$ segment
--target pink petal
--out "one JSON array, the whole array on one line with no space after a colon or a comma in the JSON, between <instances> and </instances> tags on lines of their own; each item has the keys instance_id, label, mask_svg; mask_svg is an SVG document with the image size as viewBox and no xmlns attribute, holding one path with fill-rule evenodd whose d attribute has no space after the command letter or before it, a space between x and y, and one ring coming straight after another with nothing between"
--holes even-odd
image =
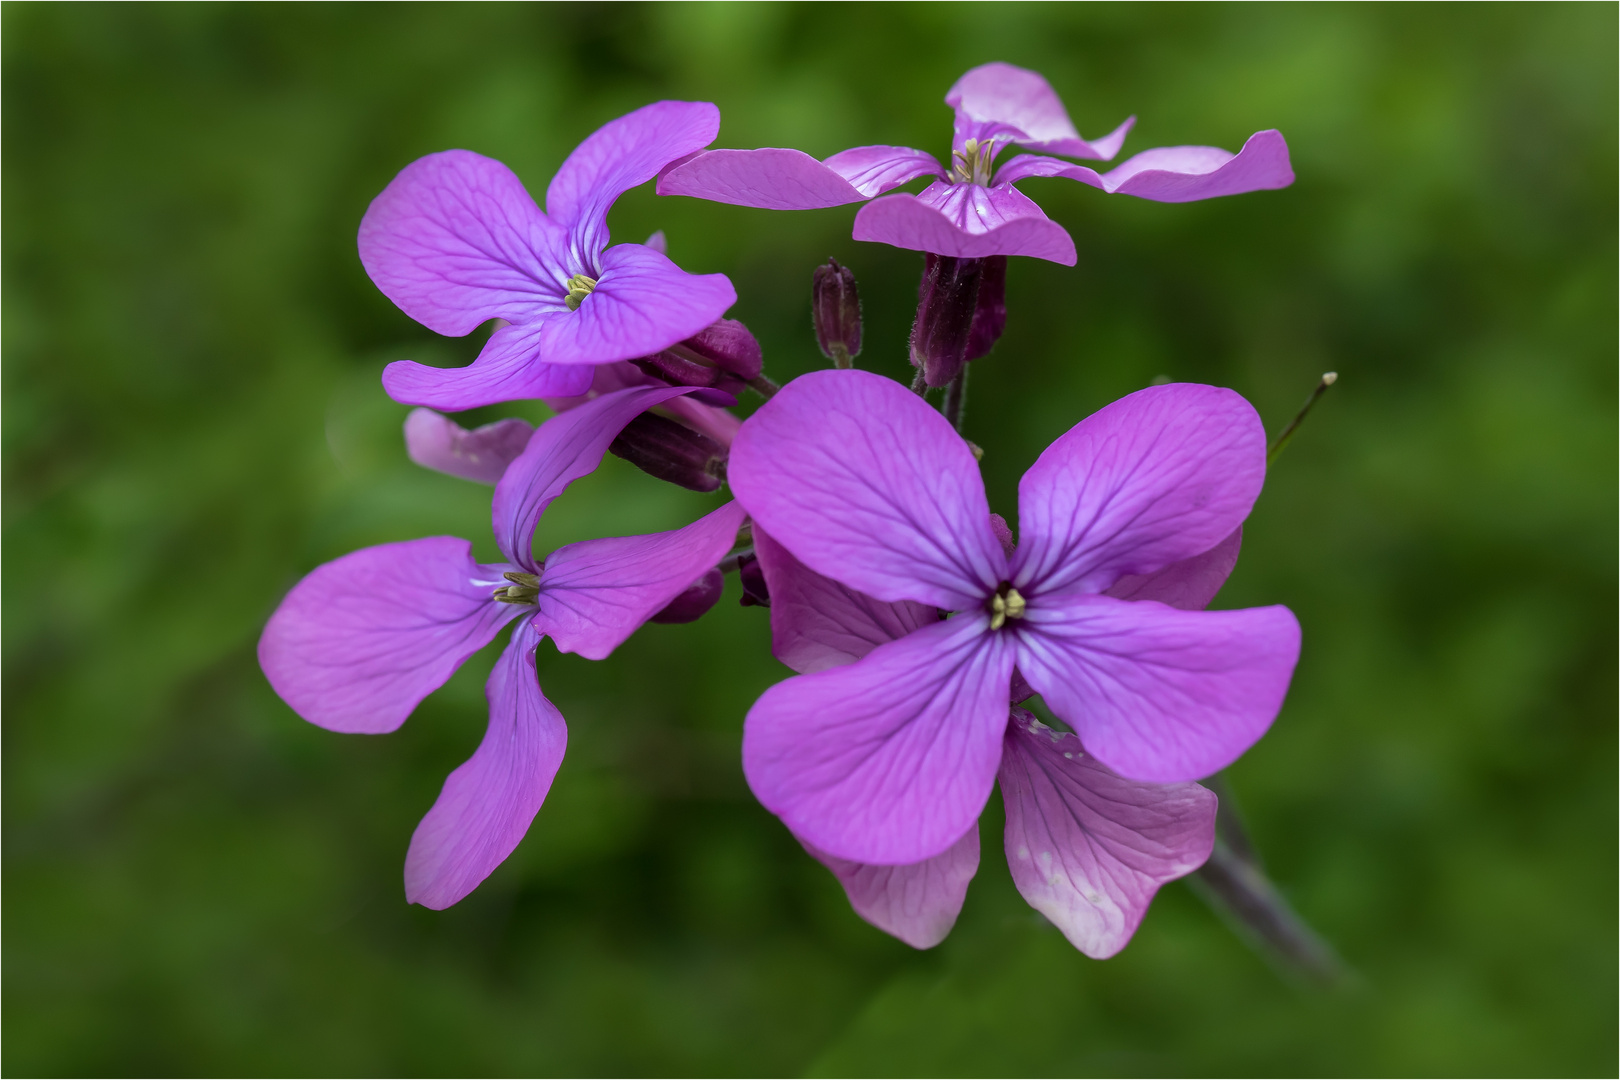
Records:
<instances>
[{"instance_id":1,"label":"pink petal","mask_svg":"<svg viewBox=\"0 0 1620 1080\"><path fill-rule=\"evenodd\" d=\"M539 607L533 626L553 639L559 651L576 653L597 661L603 658L719 562L732 547L746 512L734 500L680 530L647 535L590 540L564 546L547 557L541 577Z\"/></svg>"},{"instance_id":2,"label":"pink petal","mask_svg":"<svg viewBox=\"0 0 1620 1080\"><path fill-rule=\"evenodd\" d=\"M1292 613L1281 606L1225 611L1182 611L1151 601L1128 602L1087 593L1071 592L1032 599L1018 632L1017 668L1056 715L1075 729L1085 747L1121 776L1156 783L1174 783L1206 777L1230 764L1266 732L1281 707L1299 653L1300 627Z\"/></svg>"},{"instance_id":3,"label":"pink petal","mask_svg":"<svg viewBox=\"0 0 1620 1080\"><path fill-rule=\"evenodd\" d=\"M810 569L883 601L912 600L951 611L979 605L1005 576L1006 559L990 528L988 506L976 460L949 423L914 394L890 379L859 370L823 370L804 375L786 386L744 423L732 447L727 476L738 498L766 530Z\"/></svg>"},{"instance_id":4,"label":"pink petal","mask_svg":"<svg viewBox=\"0 0 1620 1080\"><path fill-rule=\"evenodd\" d=\"M890 865L912 864L939 855L959 839L980 815L993 783L1007 717L1007 697L1014 652L1009 635L987 633L987 616L977 612L934 624L879 647L854 664L791 678L768 689L748 713L743 738L743 767L754 794L800 838L821 851L856 862Z\"/></svg>"},{"instance_id":5,"label":"pink petal","mask_svg":"<svg viewBox=\"0 0 1620 1080\"><path fill-rule=\"evenodd\" d=\"M940 621L938 609L911 601L886 603L849 588L804 566L756 522L753 531L754 546L769 590L773 655L802 675L850 663L859 659L878 646Z\"/></svg>"},{"instance_id":6,"label":"pink petal","mask_svg":"<svg viewBox=\"0 0 1620 1080\"><path fill-rule=\"evenodd\" d=\"M1080 422L1048 447L1019 482L1020 544L1013 558L1013 582L1020 589L1058 590L1077 584L1088 591L1102 591L1126 574L1151 574L1170 564L1210 550L1238 527L1248 514L1264 481L1266 438L1258 415L1240 395L1222 388L1193 384L1148 387L1113 403Z\"/></svg>"},{"instance_id":7,"label":"pink petal","mask_svg":"<svg viewBox=\"0 0 1620 1080\"><path fill-rule=\"evenodd\" d=\"M561 225L570 230L574 249L587 259L606 247L610 239L606 221L608 210L620 194L654 178L667 163L702 149L718 135L720 116L717 106L706 102L661 101L643 107L604 125L582 142L565 161L547 189L547 212Z\"/></svg>"},{"instance_id":8,"label":"pink petal","mask_svg":"<svg viewBox=\"0 0 1620 1080\"><path fill-rule=\"evenodd\" d=\"M377 287L411 317L441 334L461 337L491 318L520 319L563 308L565 272L558 274L568 239L563 229L543 215L512 171L499 162L462 149L425 156L405 168L372 202L361 223L358 239L360 259Z\"/></svg>"},{"instance_id":9,"label":"pink petal","mask_svg":"<svg viewBox=\"0 0 1620 1080\"><path fill-rule=\"evenodd\" d=\"M736 205L779 210L826 208L863 200L867 197L834 169L801 151L783 148L764 148L752 150L727 149L707 151L666 171L659 179L656 190L659 195L681 195Z\"/></svg>"},{"instance_id":10,"label":"pink petal","mask_svg":"<svg viewBox=\"0 0 1620 1080\"><path fill-rule=\"evenodd\" d=\"M405 441L409 458L418 465L454 476L494 485L505 469L525 449L535 427L520 418L506 418L469 431L448 418L430 409L416 408L408 415L404 427Z\"/></svg>"},{"instance_id":11,"label":"pink petal","mask_svg":"<svg viewBox=\"0 0 1620 1080\"><path fill-rule=\"evenodd\" d=\"M495 330L473 364L458 368L437 368L410 361L395 361L386 367L382 379L385 391L397 402L449 411L459 411L507 401L582 394L590 383L590 372L574 366L543 363L539 359L545 321L503 325Z\"/></svg>"},{"instance_id":12,"label":"pink petal","mask_svg":"<svg viewBox=\"0 0 1620 1080\"><path fill-rule=\"evenodd\" d=\"M865 146L843 151L824 160L823 164L843 178L866 198L871 198L920 176L928 175L944 179L948 173L930 153L906 147L888 146Z\"/></svg>"},{"instance_id":13,"label":"pink petal","mask_svg":"<svg viewBox=\"0 0 1620 1080\"><path fill-rule=\"evenodd\" d=\"M1034 155L1023 155L1010 160L997 171L994 180L999 186L1035 176L1058 176L1076 180L1112 193L1132 195L1155 201L1178 203L1289 186L1294 180L1285 139L1274 129L1253 134L1237 156L1216 147L1187 146L1150 149L1136 155L1104 175L1093 169Z\"/></svg>"},{"instance_id":14,"label":"pink petal","mask_svg":"<svg viewBox=\"0 0 1620 1080\"><path fill-rule=\"evenodd\" d=\"M1242 530L1240 526L1209 551L1171 564L1150 575L1125 575L1104 591L1104 595L1126 600L1154 600L1182 610L1201 610L1207 607L1227 580L1239 556Z\"/></svg>"},{"instance_id":15,"label":"pink petal","mask_svg":"<svg viewBox=\"0 0 1620 1080\"><path fill-rule=\"evenodd\" d=\"M961 77L946 94L945 102L956 110L954 149L960 150L966 139L1006 134L1021 145L1074 157L1108 161L1116 155L1136 118L1130 117L1111 134L1095 142L1082 139L1069 118L1057 93L1039 73L1000 62L978 66Z\"/></svg>"},{"instance_id":16,"label":"pink petal","mask_svg":"<svg viewBox=\"0 0 1620 1080\"><path fill-rule=\"evenodd\" d=\"M855 912L871 924L919 950L937 945L949 934L960 912L968 886L978 868L980 857L979 829L976 821L964 836L944 852L920 863L900 866L885 866L857 863L824 853L807 844L805 849L832 872L843 887Z\"/></svg>"},{"instance_id":17,"label":"pink petal","mask_svg":"<svg viewBox=\"0 0 1620 1080\"><path fill-rule=\"evenodd\" d=\"M472 561L470 542L452 537L437 537L365 548L318 567L292 589L268 622L258 645L259 662L274 690L304 719L333 731L375 734L396 730L425 696L441 685L523 608L493 601L492 589L505 583L499 566L483 566Z\"/></svg>"},{"instance_id":18,"label":"pink petal","mask_svg":"<svg viewBox=\"0 0 1620 1080\"><path fill-rule=\"evenodd\" d=\"M442 910L466 896L509 856L523 838L543 802L563 758L568 737L563 716L543 695L536 677L535 651L541 636L524 624L519 625L491 674L486 690L490 709L488 730L473 756L448 776L440 795L413 835L404 865L407 901Z\"/></svg>"},{"instance_id":19,"label":"pink petal","mask_svg":"<svg viewBox=\"0 0 1620 1080\"><path fill-rule=\"evenodd\" d=\"M1057 926L1077 949L1096 960L1116 955L1129 940L1159 887L1202 866L1213 849L1217 800L1211 792L1195 784L1156 785L1122 779L1083 751L1076 735L1054 732L1023 710L1015 709L1006 733L999 778L1006 810L1005 848L1015 885L1028 903Z\"/></svg>"},{"instance_id":20,"label":"pink petal","mask_svg":"<svg viewBox=\"0 0 1620 1080\"><path fill-rule=\"evenodd\" d=\"M1024 255L1073 266L1077 258L1072 239L1062 227L1046 218L1041 209L1008 184L989 189L981 185L935 183L919 195L895 194L876 199L857 212L853 232L854 239L960 258L979 258L994 255Z\"/></svg>"}]
</instances>

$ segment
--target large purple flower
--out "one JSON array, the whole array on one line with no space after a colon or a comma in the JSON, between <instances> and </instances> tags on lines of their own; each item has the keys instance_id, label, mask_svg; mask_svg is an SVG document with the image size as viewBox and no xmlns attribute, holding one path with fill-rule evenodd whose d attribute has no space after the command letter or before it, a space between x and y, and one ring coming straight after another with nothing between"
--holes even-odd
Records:
<instances>
[{"instance_id":1,"label":"large purple flower","mask_svg":"<svg viewBox=\"0 0 1620 1080\"><path fill-rule=\"evenodd\" d=\"M1230 390L1186 384L1148 388L1114 403L1078 424L1045 451L1019 484L1019 544L1009 558L996 536L976 460L949 423L898 384L868 372L822 371L798 378L745 422L732 447L729 476L735 493L759 525L810 569L877 600L955 613L879 646L854 664L789 679L767 691L748 714L743 764L754 793L800 837L823 852L862 864L899 865L930 859L960 840L982 811L1002 759L1014 668L1100 762L1127 779L1159 783L1193 781L1228 765L1264 733L1279 709L1298 655L1299 625L1286 607L1196 612L1105 595L1105 591L1214 548L1238 529L1262 488L1266 438L1252 407Z\"/></svg>"},{"instance_id":2,"label":"large purple flower","mask_svg":"<svg viewBox=\"0 0 1620 1080\"><path fill-rule=\"evenodd\" d=\"M594 470L617 433L641 411L690 392L687 388L651 387L606 394L542 424L500 479L493 498L493 529L505 563L475 564L466 539L436 537L363 549L319 567L292 589L270 620L259 643L259 661L274 690L304 719L333 731L383 734L399 727L419 703L510 622L522 618L488 680L489 728L474 756L454 771L412 838L405 865L406 898L432 908L446 908L469 893L515 849L539 809L565 752L564 718L539 690L534 652L545 635L561 650L600 660L718 563L732 544L745 512L733 501L680 530L650 535L592 540L564 546L541 562L532 555L531 536L544 509L568 484Z\"/></svg>"},{"instance_id":3,"label":"large purple flower","mask_svg":"<svg viewBox=\"0 0 1620 1080\"><path fill-rule=\"evenodd\" d=\"M869 200L922 175L937 179L918 195L896 194L873 200L855 216L853 238L959 258L1023 254L1073 266L1077 257L1072 238L1014 186L1017 181L1038 176L1063 176L1104 190L1164 202L1182 202L1285 186L1293 181L1286 143L1275 129L1252 135L1238 154L1206 146L1163 147L1144 151L1104 174L1045 154L1108 162L1119 152L1134 117L1100 140L1081 139L1052 86L1036 72L997 62L971 69L950 89L944 101L956 111L951 163L948 169L927 152L906 147L868 146L843 151L821 162L795 149L711 150L670 166L659 178L657 192L772 209L812 209ZM996 156L1011 143L1040 153L1018 155L995 168Z\"/></svg>"},{"instance_id":4,"label":"large purple flower","mask_svg":"<svg viewBox=\"0 0 1620 1080\"><path fill-rule=\"evenodd\" d=\"M441 334L462 336L491 319L504 320L471 366L445 370L402 360L386 368L383 386L399 402L455 411L508 400L582 394L591 383L590 366L652 355L698 333L720 317L737 299L725 275L688 275L656 248L637 244L608 245L607 212L619 194L653 178L661 167L710 143L718 132L719 110L711 103L664 101L641 108L602 127L574 149L548 187L544 213L505 164L462 149L432 154L407 166L374 201L362 221L358 241L361 260L375 284L407 314Z\"/></svg>"}]
</instances>

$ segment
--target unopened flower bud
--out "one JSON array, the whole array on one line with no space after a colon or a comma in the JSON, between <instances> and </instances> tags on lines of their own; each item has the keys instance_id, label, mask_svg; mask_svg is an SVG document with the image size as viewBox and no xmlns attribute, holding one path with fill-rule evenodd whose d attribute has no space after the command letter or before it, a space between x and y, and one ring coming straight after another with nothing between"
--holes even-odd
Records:
<instances>
[{"instance_id":1,"label":"unopened flower bud","mask_svg":"<svg viewBox=\"0 0 1620 1080\"><path fill-rule=\"evenodd\" d=\"M750 552L741 557L738 564L739 578L744 594L740 600L741 606L770 606L768 590L762 567L756 555Z\"/></svg>"},{"instance_id":2,"label":"unopened flower bud","mask_svg":"<svg viewBox=\"0 0 1620 1080\"><path fill-rule=\"evenodd\" d=\"M653 476L689 489L702 492L715 491L724 479L727 450L714 440L677 422L653 413L642 413L630 422L610 444L610 451Z\"/></svg>"},{"instance_id":3,"label":"unopened flower bud","mask_svg":"<svg viewBox=\"0 0 1620 1080\"><path fill-rule=\"evenodd\" d=\"M651 622L670 624L688 623L694 621L710 610L718 601L724 589L724 576L718 568L712 568L702 577L658 612L650 617Z\"/></svg>"},{"instance_id":4,"label":"unopened flower bud","mask_svg":"<svg viewBox=\"0 0 1620 1080\"><path fill-rule=\"evenodd\" d=\"M760 375L763 365L762 350L756 338L740 320L720 319L674 348L690 354L688 358L707 363L747 381L753 380Z\"/></svg>"},{"instance_id":5,"label":"unopened flower bud","mask_svg":"<svg viewBox=\"0 0 1620 1080\"><path fill-rule=\"evenodd\" d=\"M967 361L971 333L978 304L984 259L951 257L928 253L925 257L925 269L919 292L919 307L910 342L911 363L923 369L926 386L945 387L958 375Z\"/></svg>"},{"instance_id":6,"label":"unopened flower bud","mask_svg":"<svg viewBox=\"0 0 1620 1080\"><path fill-rule=\"evenodd\" d=\"M828 263L814 270L812 314L817 341L822 352L839 368L849 368L861 349L862 324L859 298L853 273L830 258Z\"/></svg>"},{"instance_id":7,"label":"unopened flower bud","mask_svg":"<svg viewBox=\"0 0 1620 1080\"><path fill-rule=\"evenodd\" d=\"M997 255L983 258L979 289L965 359L970 362L989 353L1003 332L1006 321L1005 288L1007 256Z\"/></svg>"}]
</instances>

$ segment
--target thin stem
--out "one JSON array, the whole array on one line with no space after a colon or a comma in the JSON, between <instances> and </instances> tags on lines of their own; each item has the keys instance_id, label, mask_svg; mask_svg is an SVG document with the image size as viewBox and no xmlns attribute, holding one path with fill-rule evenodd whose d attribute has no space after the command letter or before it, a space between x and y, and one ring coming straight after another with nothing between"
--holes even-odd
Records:
<instances>
[{"instance_id":1,"label":"thin stem","mask_svg":"<svg viewBox=\"0 0 1620 1080\"><path fill-rule=\"evenodd\" d=\"M766 399L772 398L782 388L765 375L761 374L748 382L748 385Z\"/></svg>"},{"instance_id":2,"label":"thin stem","mask_svg":"<svg viewBox=\"0 0 1620 1080\"><path fill-rule=\"evenodd\" d=\"M1250 837L1235 796L1223 771L1199 782L1215 794L1218 800L1217 823L1217 832L1236 856L1258 868L1263 868L1263 863Z\"/></svg>"},{"instance_id":3,"label":"thin stem","mask_svg":"<svg viewBox=\"0 0 1620 1080\"><path fill-rule=\"evenodd\" d=\"M840 341L835 341L830 343L829 347L835 368L840 369L851 369L853 365L853 360L847 347Z\"/></svg>"},{"instance_id":4,"label":"thin stem","mask_svg":"<svg viewBox=\"0 0 1620 1080\"><path fill-rule=\"evenodd\" d=\"M1341 987L1353 983L1353 977L1329 944L1298 916L1259 867L1240 857L1223 839L1217 838L1210 860L1187 880L1196 891L1283 973L1322 987Z\"/></svg>"},{"instance_id":5,"label":"thin stem","mask_svg":"<svg viewBox=\"0 0 1620 1080\"><path fill-rule=\"evenodd\" d=\"M926 397L927 387L925 380L925 372L923 367L919 365L910 388L915 393L922 397Z\"/></svg>"},{"instance_id":6,"label":"thin stem","mask_svg":"<svg viewBox=\"0 0 1620 1080\"><path fill-rule=\"evenodd\" d=\"M1305 403L1293 419L1272 444L1267 453L1268 467L1287 444L1316 403L1329 387L1335 383L1338 377L1335 371L1323 374L1319 382Z\"/></svg>"},{"instance_id":7,"label":"thin stem","mask_svg":"<svg viewBox=\"0 0 1620 1080\"><path fill-rule=\"evenodd\" d=\"M949 383L943 407L944 416L959 434L963 430L967 375L969 370L965 364L954 379Z\"/></svg>"}]
</instances>

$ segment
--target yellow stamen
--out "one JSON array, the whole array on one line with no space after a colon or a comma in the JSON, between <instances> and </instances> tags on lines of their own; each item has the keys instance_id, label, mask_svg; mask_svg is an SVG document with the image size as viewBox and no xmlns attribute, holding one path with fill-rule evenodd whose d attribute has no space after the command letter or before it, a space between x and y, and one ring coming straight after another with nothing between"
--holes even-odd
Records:
<instances>
[{"instance_id":1,"label":"yellow stamen","mask_svg":"<svg viewBox=\"0 0 1620 1080\"><path fill-rule=\"evenodd\" d=\"M569 278L566 284L567 291L564 301L569 310L577 310L585 298L593 292L597 284L597 280L582 273L578 273Z\"/></svg>"},{"instance_id":2,"label":"yellow stamen","mask_svg":"<svg viewBox=\"0 0 1620 1080\"><path fill-rule=\"evenodd\" d=\"M992 599L990 607L992 618L990 629L999 630L1008 619L1022 619L1026 612L1026 602L1016 589L1004 584Z\"/></svg>"}]
</instances>

